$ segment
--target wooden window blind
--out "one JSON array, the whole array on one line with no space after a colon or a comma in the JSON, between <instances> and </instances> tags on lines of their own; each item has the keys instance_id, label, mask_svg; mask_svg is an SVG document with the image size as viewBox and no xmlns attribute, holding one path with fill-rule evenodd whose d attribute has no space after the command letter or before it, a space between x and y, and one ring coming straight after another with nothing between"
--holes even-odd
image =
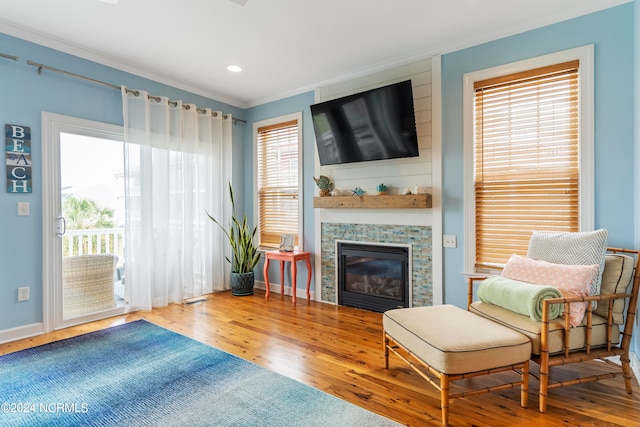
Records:
<instances>
[{"instance_id":1,"label":"wooden window blind","mask_svg":"<svg viewBox=\"0 0 640 427\"><path fill-rule=\"evenodd\" d=\"M504 265L512 253L526 255L530 236L533 230L558 231L579 231L579 194L578 75L579 61L572 61L488 80L475 82L474 165L475 175L476 271L485 271Z\"/></svg>"},{"instance_id":2,"label":"wooden window blind","mask_svg":"<svg viewBox=\"0 0 640 427\"><path fill-rule=\"evenodd\" d=\"M278 248L281 234L291 234L295 236L295 246L298 246L298 219L299 213L298 192L299 179L298 170L299 146L298 139L299 133L297 120L286 122L258 128L257 134L258 144L258 189L259 211L259 245L263 247Z\"/></svg>"}]
</instances>

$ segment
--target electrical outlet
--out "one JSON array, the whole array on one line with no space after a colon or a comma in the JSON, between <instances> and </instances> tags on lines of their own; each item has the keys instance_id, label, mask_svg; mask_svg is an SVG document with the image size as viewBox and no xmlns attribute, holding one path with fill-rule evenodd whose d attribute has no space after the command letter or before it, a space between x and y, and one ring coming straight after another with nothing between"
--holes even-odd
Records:
<instances>
[{"instance_id":1,"label":"electrical outlet","mask_svg":"<svg viewBox=\"0 0 640 427\"><path fill-rule=\"evenodd\" d=\"M30 298L30 288L28 287L21 287L19 288L18 289L18 301L28 301Z\"/></svg>"},{"instance_id":2,"label":"electrical outlet","mask_svg":"<svg viewBox=\"0 0 640 427\"><path fill-rule=\"evenodd\" d=\"M443 238L443 247L456 248L457 246L457 242L456 235L444 235Z\"/></svg>"}]
</instances>

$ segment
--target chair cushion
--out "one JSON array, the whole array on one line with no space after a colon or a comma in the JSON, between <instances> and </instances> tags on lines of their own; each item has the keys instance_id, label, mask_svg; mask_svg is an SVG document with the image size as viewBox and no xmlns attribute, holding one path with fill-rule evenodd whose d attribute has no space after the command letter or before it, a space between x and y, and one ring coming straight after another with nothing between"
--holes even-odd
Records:
<instances>
[{"instance_id":1,"label":"chair cushion","mask_svg":"<svg viewBox=\"0 0 640 427\"><path fill-rule=\"evenodd\" d=\"M519 314L493 304L476 301L469 308L470 312L513 329L527 336L531 341L533 354L540 355L540 346L542 323L531 320L529 316ZM558 353L563 351L564 322L561 318L550 322L549 333L549 349L551 354ZM593 313L592 318L592 331L591 344L592 348L606 346L607 340L606 330L607 326L606 319ZM585 348L586 342L586 318L576 327L571 329L569 346L570 350L579 350ZM620 333L618 325L613 324L611 338L614 345L619 343Z\"/></svg>"},{"instance_id":2,"label":"chair cushion","mask_svg":"<svg viewBox=\"0 0 640 427\"><path fill-rule=\"evenodd\" d=\"M460 374L480 371L522 363L530 358L532 345L526 336L511 329L452 305L435 306L397 309L388 310L383 315L383 326L386 333L421 360L440 372L447 374Z\"/></svg>"},{"instance_id":3,"label":"chair cushion","mask_svg":"<svg viewBox=\"0 0 640 427\"><path fill-rule=\"evenodd\" d=\"M599 271L599 265L572 265L551 263L543 260L536 260L513 254L509 259L500 276L520 281L557 288L561 292L563 297L588 296L592 283ZM588 302L576 302L570 304L570 324L575 327L582 321Z\"/></svg>"},{"instance_id":4,"label":"chair cushion","mask_svg":"<svg viewBox=\"0 0 640 427\"><path fill-rule=\"evenodd\" d=\"M600 295L607 295L617 293L626 293L627 289L631 286L634 267L634 258L629 256L620 254L608 254L605 258L605 268L603 273L601 289ZM613 302L613 320L616 324L620 325L624 323L624 317L623 313L626 300L618 299ZM601 301L594 313L606 318L608 314L608 305L607 301Z\"/></svg>"},{"instance_id":5,"label":"chair cushion","mask_svg":"<svg viewBox=\"0 0 640 427\"><path fill-rule=\"evenodd\" d=\"M600 266L599 271L592 283L589 295L599 295L607 245L608 232L605 228L590 232L552 232L534 231L530 239L527 257L535 259L544 260L552 263L576 265L591 265L596 264ZM597 304L593 303L594 309Z\"/></svg>"}]
</instances>

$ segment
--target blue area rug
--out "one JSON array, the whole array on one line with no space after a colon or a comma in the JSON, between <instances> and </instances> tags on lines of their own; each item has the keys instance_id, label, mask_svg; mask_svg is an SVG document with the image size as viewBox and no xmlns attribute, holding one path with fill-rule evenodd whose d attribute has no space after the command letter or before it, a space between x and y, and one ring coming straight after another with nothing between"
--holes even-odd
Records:
<instances>
[{"instance_id":1,"label":"blue area rug","mask_svg":"<svg viewBox=\"0 0 640 427\"><path fill-rule=\"evenodd\" d=\"M5 355L0 357L0 426L7 426L306 426L395 426L399 424L352 404L235 356L147 322L142 320Z\"/></svg>"}]
</instances>

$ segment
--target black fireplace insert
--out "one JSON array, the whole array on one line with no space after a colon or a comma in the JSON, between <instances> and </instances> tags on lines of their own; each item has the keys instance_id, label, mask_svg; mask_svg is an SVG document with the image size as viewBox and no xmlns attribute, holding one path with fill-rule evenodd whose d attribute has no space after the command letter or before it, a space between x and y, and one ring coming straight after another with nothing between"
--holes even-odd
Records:
<instances>
[{"instance_id":1,"label":"black fireplace insert","mask_svg":"<svg viewBox=\"0 0 640 427\"><path fill-rule=\"evenodd\" d=\"M378 312L383 312L389 309L409 307L409 247L337 242L338 276L338 304L365 309Z\"/></svg>"}]
</instances>

